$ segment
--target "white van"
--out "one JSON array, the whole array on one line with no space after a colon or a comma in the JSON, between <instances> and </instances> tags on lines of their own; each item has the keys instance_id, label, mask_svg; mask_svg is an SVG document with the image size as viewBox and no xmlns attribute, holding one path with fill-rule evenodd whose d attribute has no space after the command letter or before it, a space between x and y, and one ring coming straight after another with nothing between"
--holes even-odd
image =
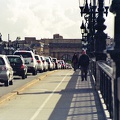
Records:
<instances>
[{"instance_id":1,"label":"white van","mask_svg":"<svg viewBox=\"0 0 120 120\"><path fill-rule=\"evenodd\" d=\"M18 50L14 52L14 55L22 55L22 56L24 59L26 66L27 64L28 69L28 73L32 73L33 75L37 75L37 64L38 64L36 60L34 55L36 55L31 51L22 50Z\"/></svg>"}]
</instances>

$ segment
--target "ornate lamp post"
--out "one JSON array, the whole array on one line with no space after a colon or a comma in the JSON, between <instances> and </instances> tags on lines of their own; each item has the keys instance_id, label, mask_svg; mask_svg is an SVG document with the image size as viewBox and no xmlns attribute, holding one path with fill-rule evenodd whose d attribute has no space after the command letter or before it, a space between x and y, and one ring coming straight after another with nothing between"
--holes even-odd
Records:
<instances>
[{"instance_id":1,"label":"ornate lamp post","mask_svg":"<svg viewBox=\"0 0 120 120\"><path fill-rule=\"evenodd\" d=\"M119 90L120 86L120 0L112 0L112 2L110 10L114 15L115 13L114 29L114 39L115 45L114 50L108 51L110 53L111 57L113 60L115 64L115 66L113 66L114 72L115 70L113 81L113 104L114 108L113 112L114 110L113 115L113 120L120 120L120 88Z\"/></svg>"},{"instance_id":2,"label":"ornate lamp post","mask_svg":"<svg viewBox=\"0 0 120 120\"><path fill-rule=\"evenodd\" d=\"M106 42L107 34L104 33L104 31L106 28L106 26L104 24L105 20L103 16L104 16L104 12L105 13L107 17L108 9L110 7L105 6L107 7L104 7L104 0L98 0L98 10L97 25L96 23L95 28L97 31L95 34L95 47L96 61L101 60L106 60L106 53L105 55L104 51L106 48Z\"/></svg>"},{"instance_id":3,"label":"ornate lamp post","mask_svg":"<svg viewBox=\"0 0 120 120\"><path fill-rule=\"evenodd\" d=\"M94 40L95 26L94 28L96 18L95 17L96 9L95 0L92 1L90 0L91 1L85 0L84 1L84 3L85 4L80 4L81 3L83 2L82 0L79 0L79 7L80 9L81 16L82 18L84 14L84 18L86 22L86 27L88 32L87 36L88 46L88 50L89 52L93 52L94 50Z\"/></svg>"},{"instance_id":4,"label":"ornate lamp post","mask_svg":"<svg viewBox=\"0 0 120 120\"><path fill-rule=\"evenodd\" d=\"M106 6L104 8L104 1L102 0L84 0L84 4L84 5L80 3L83 2L83 0L79 0L79 5L81 16L82 18L84 14L84 19L86 20L88 32L87 39L89 47L88 51L90 52L94 52L94 51L98 53L102 53L105 48L106 44L105 42L104 42L107 36L103 32L106 28L104 24L105 20L104 21L103 14L105 13L107 17L108 9L110 7ZM96 58L98 61L100 57L101 55L102 54L97 54ZM98 7L96 4L98 1ZM101 35L102 37L102 38L100 37ZM104 59L104 57L101 58ZM102 32L102 36L101 34Z\"/></svg>"},{"instance_id":5,"label":"ornate lamp post","mask_svg":"<svg viewBox=\"0 0 120 120\"><path fill-rule=\"evenodd\" d=\"M81 28L80 26L82 37L82 50L86 50L87 52L87 46L88 44L87 39L87 35L88 33L83 21L82 20Z\"/></svg>"}]
</instances>

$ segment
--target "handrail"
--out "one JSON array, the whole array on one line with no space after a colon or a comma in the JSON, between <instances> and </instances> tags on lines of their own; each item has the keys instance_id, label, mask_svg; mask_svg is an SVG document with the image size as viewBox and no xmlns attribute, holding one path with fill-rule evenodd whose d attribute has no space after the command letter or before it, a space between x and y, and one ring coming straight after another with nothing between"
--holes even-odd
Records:
<instances>
[{"instance_id":1,"label":"handrail","mask_svg":"<svg viewBox=\"0 0 120 120\"><path fill-rule=\"evenodd\" d=\"M113 104L113 95L112 97L113 90L112 88L113 84L112 79L113 81L113 68L109 66L106 62L106 61L101 60L97 61L94 60L96 59L91 59L90 64L90 70L93 77L91 78L95 78L95 84L97 89L99 89L105 104L106 104L107 110L109 111L110 117L111 118L113 118L113 109L114 111Z\"/></svg>"},{"instance_id":2,"label":"handrail","mask_svg":"<svg viewBox=\"0 0 120 120\"><path fill-rule=\"evenodd\" d=\"M108 65L105 63L103 62L105 61L98 61L98 64L101 69L108 75L111 77L112 77L113 73L113 68Z\"/></svg>"}]
</instances>

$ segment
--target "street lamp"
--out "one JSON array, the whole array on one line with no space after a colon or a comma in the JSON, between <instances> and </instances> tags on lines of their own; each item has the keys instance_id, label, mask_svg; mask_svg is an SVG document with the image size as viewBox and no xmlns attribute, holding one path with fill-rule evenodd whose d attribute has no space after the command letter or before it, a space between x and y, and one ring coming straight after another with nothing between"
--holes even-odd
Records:
<instances>
[{"instance_id":1,"label":"street lamp","mask_svg":"<svg viewBox=\"0 0 120 120\"><path fill-rule=\"evenodd\" d=\"M82 37L82 49L87 50L87 44L88 46L87 37L88 32L85 25L83 21L82 20L81 28L80 26Z\"/></svg>"},{"instance_id":2,"label":"street lamp","mask_svg":"<svg viewBox=\"0 0 120 120\"><path fill-rule=\"evenodd\" d=\"M95 49L96 61L101 60L106 60L106 53L105 55L104 51L106 48L106 44L107 34L104 33L105 28L106 30L106 25L104 25L105 19L104 20L104 15L105 13L107 17L108 11L109 6L108 8L108 6L104 6L104 0L98 0L98 15L97 20L96 18L97 24L95 26L96 32L94 38L95 36Z\"/></svg>"},{"instance_id":3,"label":"street lamp","mask_svg":"<svg viewBox=\"0 0 120 120\"><path fill-rule=\"evenodd\" d=\"M81 34L83 35L84 34L85 26L83 20L80 28L81 30Z\"/></svg>"},{"instance_id":4,"label":"street lamp","mask_svg":"<svg viewBox=\"0 0 120 120\"><path fill-rule=\"evenodd\" d=\"M114 108L113 113L113 119L116 120L120 120L120 89L119 91L120 85L119 87L120 83L120 0L112 0L112 3L110 9L110 13L111 11L114 15L115 13L114 24L114 41L115 43L114 50L109 50L108 53L110 53L111 57L112 58L114 62L114 66L112 66L115 72L113 78L114 79L113 82L113 87L114 85L113 92L113 110Z\"/></svg>"},{"instance_id":5,"label":"street lamp","mask_svg":"<svg viewBox=\"0 0 120 120\"><path fill-rule=\"evenodd\" d=\"M88 44L89 49L88 50L89 52L93 52L94 50L94 40L93 36L95 32L95 27L94 29L95 21L95 17L96 9L96 5L95 7L96 3L95 0L91 1L93 0L87 1L89 0L84 0L84 4L83 1L83 0L79 0L79 5L81 16L82 18L84 14L84 18L86 22L86 27L88 31L87 38L88 43L89 45Z\"/></svg>"},{"instance_id":6,"label":"street lamp","mask_svg":"<svg viewBox=\"0 0 120 120\"><path fill-rule=\"evenodd\" d=\"M93 52L96 51L100 53L101 51L102 53L104 49L106 44L104 43L103 42L106 38L106 35L103 35L103 32L106 28L104 24L103 24L105 21L103 17L103 14L106 14L107 17L108 11L109 6L108 8L108 6L104 6L104 0L79 0L79 5L81 16L82 18L84 14L84 18L86 22L88 31L87 39L89 46L89 52ZM97 36L99 35L101 36L100 34L101 32L104 37L102 39L105 39L100 41L101 37ZM99 59L98 56L97 59ZM97 5L98 3L98 7ZM101 46L98 46L99 45Z\"/></svg>"},{"instance_id":7,"label":"street lamp","mask_svg":"<svg viewBox=\"0 0 120 120\"><path fill-rule=\"evenodd\" d=\"M84 44L84 50L87 51L88 49L88 44L87 37L88 33L87 29L85 29L84 36L84 41L83 46Z\"/></svg>"}]
</instances>

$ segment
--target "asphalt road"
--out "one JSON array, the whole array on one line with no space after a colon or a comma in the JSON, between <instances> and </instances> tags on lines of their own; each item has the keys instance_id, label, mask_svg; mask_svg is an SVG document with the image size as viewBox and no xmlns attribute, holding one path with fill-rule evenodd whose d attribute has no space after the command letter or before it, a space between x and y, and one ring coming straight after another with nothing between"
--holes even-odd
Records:
<instances>
[{"instance_id":1,"label":"asphalt road","mask_svg":"<svg viewBox=\"0 0 120 120\"><path fill-rule=\"evenodd\" d=\"M60 90L64 90L71 77L72 76L68 76L69 73L74 72L71 70L59 70L49 75L42 80L35 84L29 88L23 91L17 95L9 101L5 102L0 105L0 120L48 120L51 113L61 96L61 92L60 94L56 94L63 91ZM16 82L22 82L25 80L19 80L21 81L16 80L13 86L19 84ZM29 81L32 80L32 76L29 78L28 76ZM10 85L9 87L2 87L5 89L9 89ZM49 109L44 109L43 109L44 107ZM25 81L28 82L28 80ZM41 114L38 113L42 112L41 113ZM37 75L36 77L38 77ZM49 105L49 108L48 107ZM46 114L43 114L44 113Z\"/></svg>"},{"instance_id":2,"label":"asphalt road","mask_svg":"<svg viewBox=\"0 0 120 120\"><path fill-rule=\"evenodd\" d=\"M6 94L11 92L24 85L27 83L28 83L34 79L36 79L41 76L42 76L51 72L52 71L46 71L48 72L38 73L38 74L34 76L30 73L28 73L28 77L25 79L21 79L21 77L19 76L14 76L13 85L10 85L7 87L3 85L5 84L1 83L0 84L0 97L1 97Z\"/></svg>"}]
</instances>

